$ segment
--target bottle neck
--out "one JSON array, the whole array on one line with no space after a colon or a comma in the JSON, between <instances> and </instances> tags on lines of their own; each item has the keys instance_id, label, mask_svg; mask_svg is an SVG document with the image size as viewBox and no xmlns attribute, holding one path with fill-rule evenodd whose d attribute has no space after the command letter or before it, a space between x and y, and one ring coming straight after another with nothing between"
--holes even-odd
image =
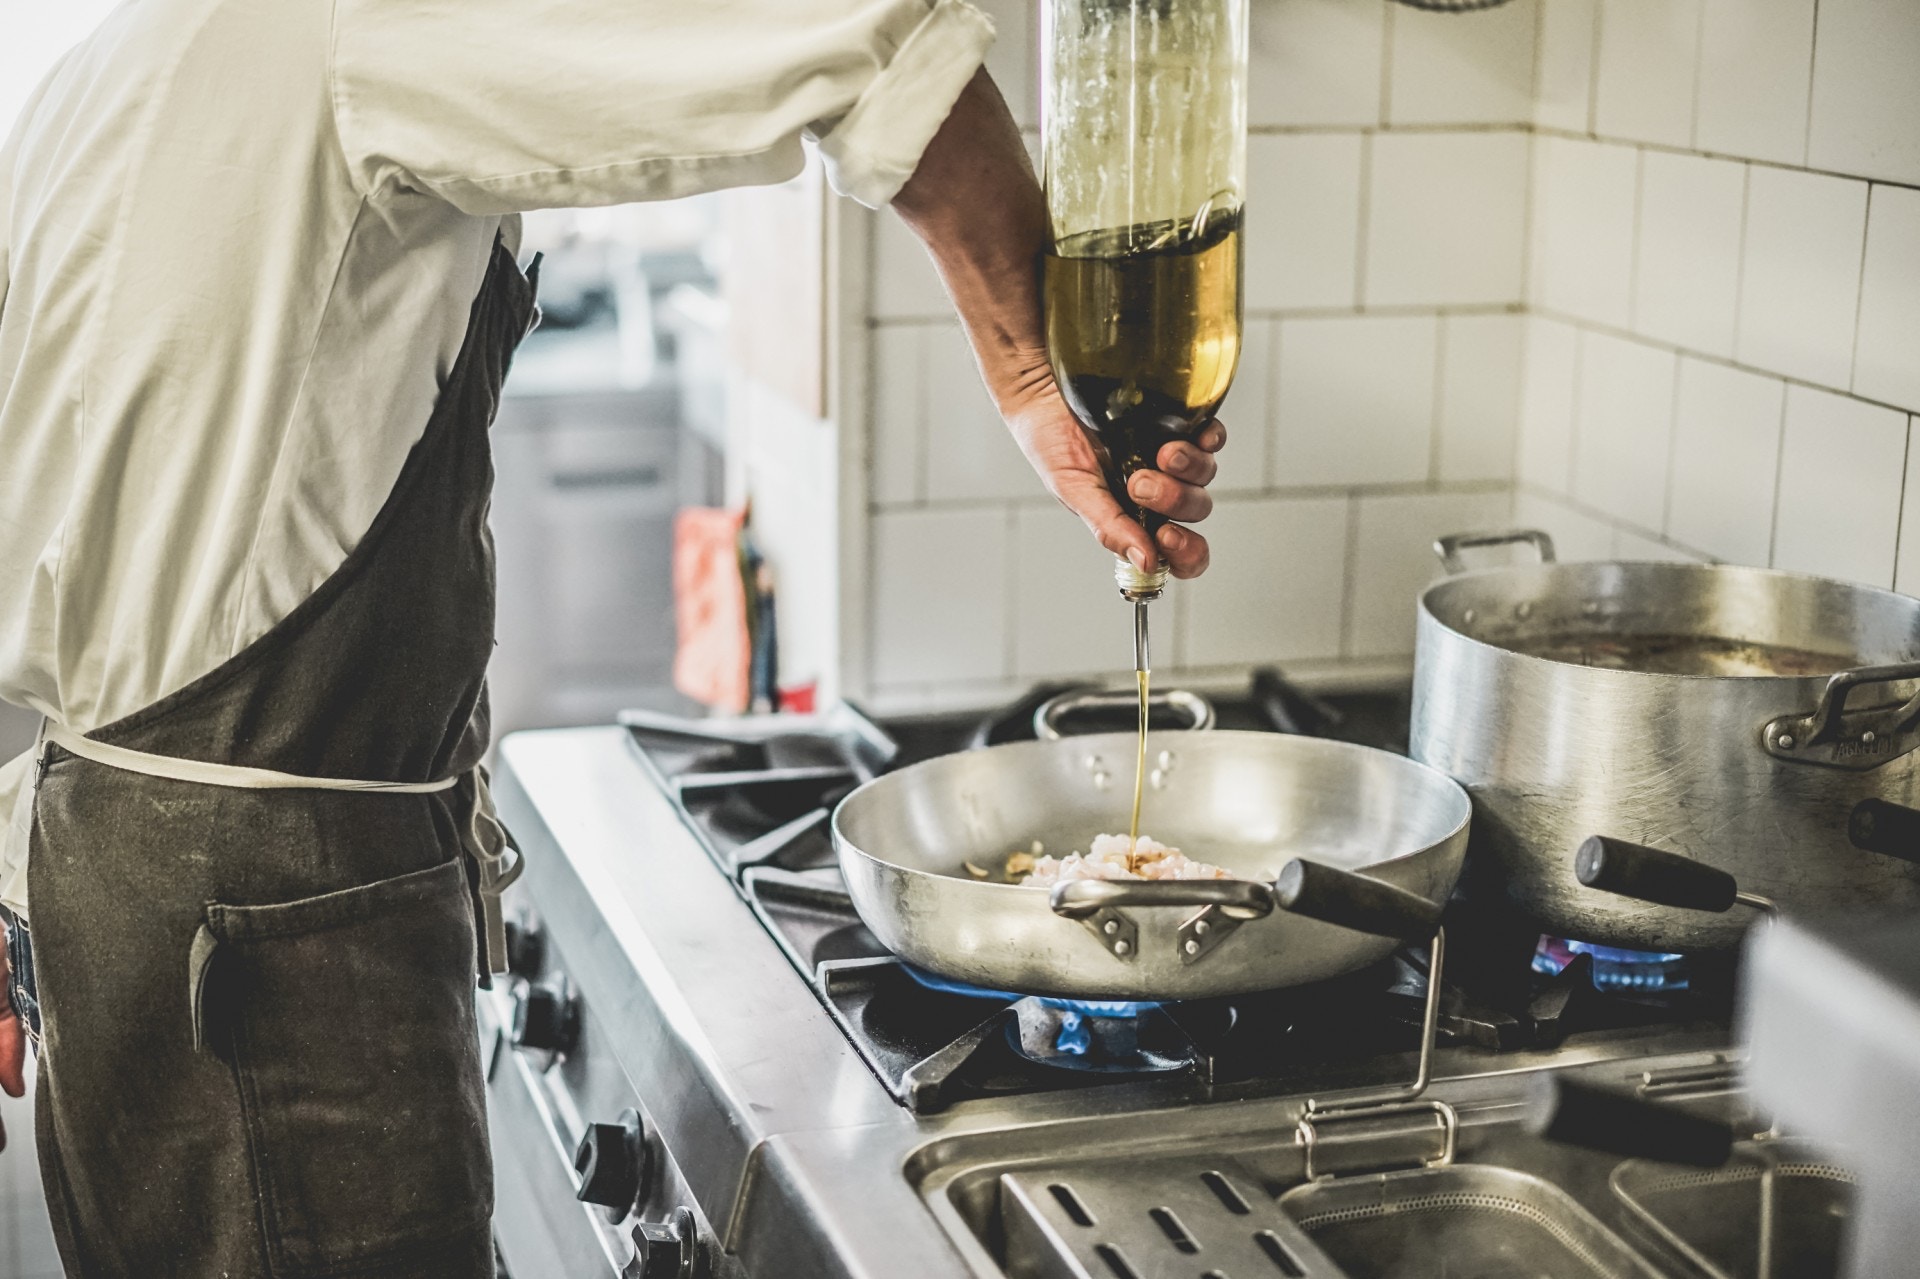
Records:
<instances>
[{"instance_id":1,"label":"bottle neck","mask_svg":"<svg viewBox=\"0 0 1920 1279\"><path fill-rule=\"evenodd\" d=\"M1144 573L1124 557L1116 557L1114 563L1114 578L1123 597L1135 603L1143 603L1159 598L1163 592L1169 576L1169 571L1164 561L1157 563L1154 569Z\"/></svg>"}]
</instances>

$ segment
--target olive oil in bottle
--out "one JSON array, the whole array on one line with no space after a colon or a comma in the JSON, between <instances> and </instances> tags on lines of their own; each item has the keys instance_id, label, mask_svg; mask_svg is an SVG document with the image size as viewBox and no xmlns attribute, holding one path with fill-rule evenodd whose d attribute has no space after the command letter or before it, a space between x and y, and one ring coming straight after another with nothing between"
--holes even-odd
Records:
<instances>
[{"instance_id":1,"label":"olive oil in bottle","mask_svg":"<svg viewBox=\"0 0 1920 1279\"><path fill-rule=\"evenodd\" d=\"M1190 218L1080 234L1057 244L1045 261L1046 316L1051 365L1068 406L1103 446L1107 483L1126 511L1152 530L1165 519L1138 506L1126 495L1126 482L1136 470L1153 468L1160 448L1173 439L1192 434L1212 418L1228 391L1239 359L1242 322L1241 211L1207 206Z\"/></svg>"}]
</instances>

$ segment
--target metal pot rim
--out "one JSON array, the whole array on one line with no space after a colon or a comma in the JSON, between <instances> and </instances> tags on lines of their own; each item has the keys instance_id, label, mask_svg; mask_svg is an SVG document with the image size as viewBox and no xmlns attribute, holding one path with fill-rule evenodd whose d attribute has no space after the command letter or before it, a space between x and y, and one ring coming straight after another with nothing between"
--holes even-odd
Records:
<instances>
[{"instance_id":1,"label":"metal pot rim","mask_svg":"<svg viewBox=\"0 0 1920 1279\"><path fill-rule=\"evenodd\" d=\"M1920 609L1920 601L1888 588L1791 570L1730 564L1648 560L1550 560L1539 563L1488 567L1450 575L1425 587L1419 598L1419 616L1453 639L1496 654L1504 659L1533 663L1542 667L1582 672L1583 678L1630 681L1647 680L1737 683L1744 687L1819 688L1831 677L1827 674L1804 675L1662 672L1579 665L1525 652L1466 632L1442 618L1433 606L1440 594L1467 582L1533 575L1547 578L1584 576L1601 571L1643 570L1683 577L1733 576L1808 583L1830 589L1836 588ZM1847 669L1870 664L1857 654L1849 656Z\"/></svg>"}]
</instances>

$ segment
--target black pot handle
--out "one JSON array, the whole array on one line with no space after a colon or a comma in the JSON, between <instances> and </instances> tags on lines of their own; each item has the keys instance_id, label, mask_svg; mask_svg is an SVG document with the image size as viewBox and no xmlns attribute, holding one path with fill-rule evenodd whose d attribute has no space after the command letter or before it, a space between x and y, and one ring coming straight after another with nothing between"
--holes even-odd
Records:
<instances>
[{"instance_id":1,"label":"black pot handle","mask_svg":"<svg viewBox=\"0 0 1920 1279\"><path fill-rule=\"evenodd\" d=\"M1656 904L1722 914L1736 904L1740 896L1738 884L1731 874L1675 853L1597 834L1582 843L1575 856L1575 874L1584 886Z\"/></svg>"},{"instance_id":2,"label":"black pot handle","mask_svg":"<svg viewBox=\"0 0 1920 1279\"><path fill-rule=\"evenodd\" d=\"M1572 1080L1548 1071L1536 1077L1529 1088L1524 1123L1531 1135L1607 1153L1706 1168L1722 1167L1731 1157L1733 1138L1732 1126L1665 1105Z\"/></svg>"},{"instance_id":3,"label":"black pot handle","mask_svg":"<svg viewBox=\"0 0 1920 1279\"><path fill-rule=\"evenodd\" d=\"M1276 903L1287 911L1349 929L1417 944L1430 940L1441 924L1442 906L1419 895L1373 878L1304 859L1293 859L1282 869L1273 887Z\"/></svg>"},{"instance_id":4,"label":"black pot handle","mask_svg":"<svg viewBox=\"0 0 1920 1279\"><path fill-rule=\"evenodd\" d=\"M1920 864L1920 811L1875 798L1861 800L1852 811L1849 822L1849 839L1858 848Z\"/></svg>"}]
</instances>

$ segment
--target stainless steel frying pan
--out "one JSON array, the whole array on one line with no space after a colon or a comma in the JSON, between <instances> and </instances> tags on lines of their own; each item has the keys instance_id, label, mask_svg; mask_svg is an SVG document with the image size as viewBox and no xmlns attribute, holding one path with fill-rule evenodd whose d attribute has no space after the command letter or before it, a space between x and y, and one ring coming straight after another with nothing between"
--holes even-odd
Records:
<instances>
[{"instance_id":1,"label":"stainless steel frying pan","mask_svg":"<svg viewBox=\"0 0 1920 1279\"><path fill-rule=\"evenodd\" d=\"M1087 848L1094 834L1126 829L1136 738L1131 734L1107 734L1002 745L936 758L868 782L839 805L831 826L853 904L880 941L908 961L946 977L994 989L1093 999L1172 1000L1240 993L1322 980L1375 962L1404 939L1430 934L1461 872L1471 808L1464 790L1439 771L1390 753L1335 741L1255 732L1154 734L1142 832L1235 873L1236 879L1205 881L1078 881L1047 889L975 879L962 863L988 869L999 882L1007 856L1039 840L1054 855Z\"/></svg>"}]
</instances>

